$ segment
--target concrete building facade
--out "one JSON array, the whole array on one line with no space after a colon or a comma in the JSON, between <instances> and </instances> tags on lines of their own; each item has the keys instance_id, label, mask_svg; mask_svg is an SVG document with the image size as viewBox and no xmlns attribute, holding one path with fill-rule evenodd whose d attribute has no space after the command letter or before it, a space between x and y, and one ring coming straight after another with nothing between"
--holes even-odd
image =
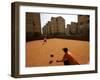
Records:
<instances>
[{"instance_id":1,"label":"concrete building facade","mask_svg":"<svg viewBox=\"0 0 100 80\"><path fill-rule=\"evenodd\" d=\"M37 34L41 34L41 28L40 17L40 13L26 13L26 32L29 33L33 33L33 35Z\"/></svg>"},{"instance_id":2,"label":"concrete building facade","mask_svg":"<svg viewBox=\"0 0 100 80\"><path fill-rule=\"evenodd\" d=\"M57 32L61 34L65 34L65 22L64 17L63 19L60 15L58 18L57 16Z\"/></svg>"},{"instance_id":3,"label":"concrete building facade","mask_svg":"<svg viewBox=\"0 0 100 80\"><path fill-rule=\"evenodd\" d=\"M48 35L58 35L62 37L68 38L72 38L75 39L73 38L77 39L76 38L81 40L81 39L85 40L89 40L89 16L87 15L78 15L78 22L71 22L71 24L67 24L66 28L65 26L65 22L64 18L60 16L56 17L52 17L50 21L46 22L48 23L43 27L43 34Z\"/></svg>"},{"instance_id":4,"label":"concrete building facade","mask_svg":"<svg viewBox=\"0 0 100 80\"><path fill-rule=\"evenodd\" d=\"M78 22L71 22L71 24L67 24L66 32L65 30L66 35L71 35L69 36L73 35L82 36L87 36L88 38L89 34L89 16L87 15L78 15Z\"/></svg>"},{"instance_id":5,"label":"concrete building facade","mask_svg":"<svg viewBox=\"0 0 100 80\"><path fill-rule=\"evenodd\" d=\"M35 36L41 35L41 26L40 17L40 13L31 13L27 12L26 15L26 39L28 40L32 40L32 38L37 37Z\"/></svg>"},{"instance_id":6,"label":"concrete building facade","mask_svg":"<svg viewBox=\"0 0 100 80\"><path fill-rule=\"evenodd\" d=\"M71 24L67 24L67 25L66 32L65 30L66 35L77 35L78 33L78 23L74 22L71 22Z\"/></svg>"},{"instance_id":7,"label":"concrete building facade","mask_svg":"<svg viewBox=\"0 0 100 80\"><path fill-rule=\"evenodd\" d=\"M82 35L83 36L89 35L89 16L87 15L78 15L78 33Z\"/></svg>"},{"instance_id":8,"label":"concrete building facade","mask_svg":"<svg viewBox=\"0 0 100 80\"><path fill-rule=\"evenodd\" d=\"M70 33L73 35L78 33L78 23L74 22L71 22L71 28Z\"/></svg>"},{"instance_id":9,"label":"concrete building facade","mask_svg":"<svg viewBox=\"0 0 100 80\"><path fill-rule=\"evenodd\" d=\"M69 36L71 31L71 25L69 24L67 24L67 27L65 29L65 34Z\"/></svg>"},{"instance_id":10,"label":"concrete building facade","mask_svg":"<svg viewBox=\"0 0 100 80\"><path fill-rule=\"evenodd\" d=\"M63 19L60 15L59 17L51 17L51 21L46 22L48 23L43 27L43 34L48 35L62 34L65 34L65 22L64 17Z\"/></svg>"},{"instance_id":11,"label":"concrete building facade","mask_svg":"<svg viewBox=\"0 0 100 80\"><path fill-rule=\"evenodd\" d=\"M57 21L55 17L52 17L51 20L51 28L52 34L56 34L57 32Z\"/></svg>"}]
</instances>

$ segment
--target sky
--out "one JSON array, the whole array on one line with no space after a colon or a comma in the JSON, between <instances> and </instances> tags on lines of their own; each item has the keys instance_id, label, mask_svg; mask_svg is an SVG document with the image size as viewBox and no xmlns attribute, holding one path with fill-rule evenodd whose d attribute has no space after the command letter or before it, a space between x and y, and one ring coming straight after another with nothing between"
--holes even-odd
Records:
<instances>
[{"instance_id":1,"label":"sky","mask_svg":"<svg viewBox=\"0 0 100 80\"><path fill-rule=\"evenodd\" d=\"M52 13L48 14L42 13L40 14L41 22L41 28L43 28L45 24L49 21L51 21L51 17L56 17L60 16L64 18L65 20L65 25L70 24L72 22L77 22L78 20L78 16L76 15L64 14L50 14Z\"/></svg>"}]
</instances>

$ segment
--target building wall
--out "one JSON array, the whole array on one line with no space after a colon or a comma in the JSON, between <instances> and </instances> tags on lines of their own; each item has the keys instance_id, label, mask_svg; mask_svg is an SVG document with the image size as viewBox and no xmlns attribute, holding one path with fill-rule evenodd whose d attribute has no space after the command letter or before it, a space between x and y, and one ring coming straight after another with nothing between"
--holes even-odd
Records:
<instances>
[{"instance_id":1,"label":"building wall","mask_svg":"<svg viewBox=\"0 0 100 80\"><path fill-rule=\"evenodd\" d=\"M33 35L37 34L41 34L41 27L40 18L40 14L38 13L26 13L26 32L28 33L32 33Z\"/></svg>"},{"instance_id":2,"label":"building wall","mask_svg":"<svg viewBox=\"0 0 100 80\"><path fill-rule=\"evenodd\" d=\"M70 33L73 34L77 34L78 28L78 23L74 22L71 22L71 28Z\"/></svg>"},{"instance_id":3,"label":"building wall","mask_svg":"<svg viewBox=\"0 0 100 80\"><path fill-rule=\"evenodd\" d=\"M49 20L47 23L43 28L43 31L45 27L46 30L46 34L44 30L43 32L45 33L42 33L48 35L61 34L65 34L65 21L62 17L58 16L60 17L52 17L50 22Z\"/></svg>"},{"instance_id":4,"label":"building wall","mask_svg":"<svg viewBox=\"0 0 100 80\"><path fill-rule=\"evenodd\" d=\"M65 32L65 20L60 16L58 17L57 18L57 23L58 33L64 34Z\"/></svg>"},{"instance_id":5,"label":"building wall","mask_svg":"<svg viewBox=\"0 0 100 80\"><path fill-rule=\"evenodd\" d=\"M65 33L66 35L70 35L71 29L71 25L69 24L67 24L67 26L65 30Z\"/></svg>"},{"instance_id":6,"label":"building wall","mask_svg":"<svg viewBox=\"0 0 100 80\"><path fill-rule=\"evenodd\" d=\"M66 35L71 35L69 36L73 35L82 36L86 36L86 38L89 38L89 16L87 15L78 15L78 22L77 23L75 22L71 22L71 24L67 24L66 33Z\"/></svg>"},{"instance_id":7,"label":"building wall","mask_svg":"<svg viewBox=\"0 0 100 80\"><path fill-rule=\"evenodd\" d=\"M60 16L56 17L52 17L50 22L49 20L46 25L46 28L45 28L47 32L44 34L48 35L59 34L59 35L63 34L67 36L70 36L68 35L73 36L86 36L88 39L89 35L89 16L87 15L78 15L78 22L71 22L71 24L67 24L67 28L65 28L65 22L64 18L63 18Z\"/></svg>"},{"instance_id":8,"label":"building wall","mask_svg":"<svg viewBox=\"0 0 100 80\"><path fill-rule=\"evenodd\" d=\"M47 30L49 36L51 33L51 21L48 21L47 26L47 28L48 32Z\"/></svg>"},{"instance_id":9,"label":"building wall","mask_svg":"<svg viewBox=\"0 0 100 80\"><path fill-rule=\"evenodd\" d=\"M52 17L51 20L51 26L52 34L56 34L57 32L57 21L55 17Z\"/></svg>"},{"instance_id":10,"label":"building wall","mask_svg":"<svg viewBox=\"0 0 100 80\"><path fill-rule=\"evenodd\" d=\"M41 29L43 30L43 34L46 34L46 26L45 26Z\"/></svg>"},{"instance_id":11,"label":"building wall","mask_svg":"<svg viewBox=\"0 0 100 80\"><path fill-rule=\"evenodd\" d=\"M79 15L78 18L78 31L81 35L85 36L85 35L89 34L89 16L87 15Z\"/></svg>"}]
</instances>

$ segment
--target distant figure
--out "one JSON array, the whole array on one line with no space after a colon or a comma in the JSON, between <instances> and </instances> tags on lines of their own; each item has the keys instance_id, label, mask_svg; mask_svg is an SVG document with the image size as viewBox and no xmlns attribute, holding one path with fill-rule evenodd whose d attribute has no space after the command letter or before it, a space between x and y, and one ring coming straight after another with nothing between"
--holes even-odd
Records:
<instances>
[{"instance_id":1,"label":"distant figure","mask_svg":"<svg viewBox=\"0 0 100 80\"><path fill-rule=\"evenodd\" d=\"M55 62L63 62L65 66L66 65L72 65L79 64L72 56L68 54L68 48L63 48L64 53L65 53L62 59L63 60L58 60Z\"/></svg>"},{"instance_id":2,"label":"distant figure","mask_svg":"<svg viewBox=\"0 0 100 80\"><path fill-rule=\"evenodd\" d=\"M43 45L47 43L47 36L45 34L43 41Z\"/></svg>"}]
</instances>

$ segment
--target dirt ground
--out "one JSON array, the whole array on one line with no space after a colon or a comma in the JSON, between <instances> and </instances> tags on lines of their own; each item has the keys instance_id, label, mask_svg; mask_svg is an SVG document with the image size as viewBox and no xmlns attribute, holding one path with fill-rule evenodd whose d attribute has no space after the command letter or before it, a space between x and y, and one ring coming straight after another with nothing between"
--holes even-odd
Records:
<instances>
[{"instance_id":1,"label":"dirt ground","mask_svg":"<svg viewBox=\"0 0 100 80\"><path fill-rule=\"evenodd\" d=\"M61 60L64 54L64 51L63 53L62 48L66 48L65 47L69 49L69 54L80 64L88 64L89 62L89 42L87 41L85 41L71 40L65 39L54 38L52 39L47 39L47 44L46 42L43 46L43 40L39 40L28 42L26 44L26 67L46 66L54 66L63 65L63 63L62 62L58 63L57 64L56 60ZM49 56L52 55L53 55L53 57Z\"/></svg>"}]
</instances>

